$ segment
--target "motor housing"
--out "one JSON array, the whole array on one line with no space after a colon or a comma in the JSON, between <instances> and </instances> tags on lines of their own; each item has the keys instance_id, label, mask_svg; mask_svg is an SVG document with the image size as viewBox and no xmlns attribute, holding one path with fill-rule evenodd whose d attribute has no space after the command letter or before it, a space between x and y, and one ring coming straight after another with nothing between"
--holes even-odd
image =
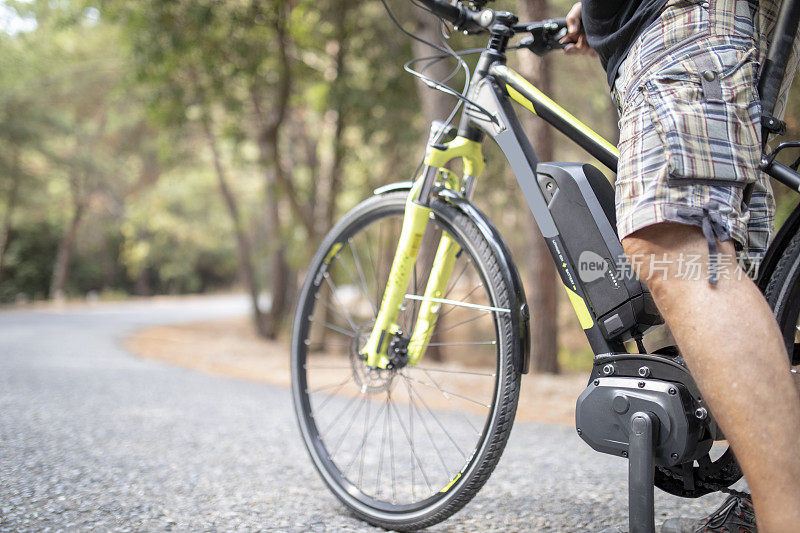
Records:
<instances>
[{"instance_id":1,"label":"motor housing","mask_svg":"<svg viewBox=\"0 0 800 533\"><path fill-rule=\"evenodd\" d=\"M642 379L612 376L594 379L578 399L576 409L576 428L582 439L594 449L603 453L627 457L629 452L631 417L638 412L650 412L658 421L658 429L655 438L655 461L658 466L672 466L691 461L708 453L714 439L704 437L703 421L696 416L696 406L692 396L683 384L653 379Z\"/></svg>"}]
</instances>

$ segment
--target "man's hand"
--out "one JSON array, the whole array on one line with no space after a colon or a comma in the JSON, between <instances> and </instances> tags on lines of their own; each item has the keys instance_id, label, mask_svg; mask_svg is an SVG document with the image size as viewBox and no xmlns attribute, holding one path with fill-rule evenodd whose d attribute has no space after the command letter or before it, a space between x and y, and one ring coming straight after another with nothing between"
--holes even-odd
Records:
<instances>
[{"instance_id":1,"label":"man's hand","mask_svg":"<svg viewBox=\"0 0 800 533\"><path fill-rule=\"evenodd\" d=\"M561 39L561 43L567 43L564 49L565 53L571 55L597 55L595 51L589 46L584 32L581 25L582 13L582 4L578 1L571 9L566 17L568 33Z\"/></svg>"}]
</instances>

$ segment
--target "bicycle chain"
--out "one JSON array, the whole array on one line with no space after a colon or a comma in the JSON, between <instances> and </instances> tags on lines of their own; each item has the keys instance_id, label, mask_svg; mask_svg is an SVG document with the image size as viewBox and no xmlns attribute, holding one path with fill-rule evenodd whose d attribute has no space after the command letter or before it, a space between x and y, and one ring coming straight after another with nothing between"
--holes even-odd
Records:
<instances>
[{"instance_id":1,"label":"bicycle chain","mask_svg":"<svg viewBox=\"0 0 800 533\"><path fill-rule=\"evenodd\" d=\"M741 497L745 497L749 498L750 494L727 487L719 487L719 484L708 483L702 480L695 478L694 483L695 485L708 490L711 492L720 492ZM680 474L676 473L671 470L672 469L662 467L657 467L660 472L673 479L683 482L685 477Z\"/></svg>"}]
</instances>

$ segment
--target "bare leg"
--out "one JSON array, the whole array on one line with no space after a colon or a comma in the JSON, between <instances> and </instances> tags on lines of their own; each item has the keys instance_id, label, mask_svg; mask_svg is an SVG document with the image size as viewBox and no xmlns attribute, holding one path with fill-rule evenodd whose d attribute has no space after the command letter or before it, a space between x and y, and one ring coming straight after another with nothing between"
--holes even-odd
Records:
<instances>
[{"instance_id":1,"label":"bare leg","mask_svg":"<svg viewBox=\"0 0 800 533\"><path fill-rule=\"evenodd\" d=\"M734 451L751 489L760 531L780 533L800 530L800 399L789 370L789 362L777 324L764 298L755 285L735 267L734 248L731 242L720 243L721 265L728 265L727 272L721 270L717 286L710 285L706 274L692 278L678 275L678 256L700 255L703 266L708 264L708 249L706 241L698 228L677 224L659 224L638 231L622 240L624 248L641 277L649 287L682 352L698 385ZM659 261L657 269L648 261L652 254ZM667 264L665 273L660 267Z\"/></svg>"}]
</instances>

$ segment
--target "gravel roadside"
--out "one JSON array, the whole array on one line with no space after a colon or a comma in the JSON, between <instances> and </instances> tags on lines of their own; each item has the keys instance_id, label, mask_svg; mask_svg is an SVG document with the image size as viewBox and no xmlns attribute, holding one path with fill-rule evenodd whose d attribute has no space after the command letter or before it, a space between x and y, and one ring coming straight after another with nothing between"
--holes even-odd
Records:
<instances>
[{"instance_id":1,"label":"gravel roadside","mask_svg":"<svg viewBox=\"0 0 800 533\"><path fill-rule=\"evenodd\" d=\"M0 375L0 531L78 530L157 531L237 530L298 531L378 531L355 519L331 496L312 468L297 432L288 389L261 383L214 376L134 356L120 347L120 341L134 330L146 326L238 316L244 309L242 300L213 298L179 305L119 304L54 312L39 310L0 313L0 352L4 371ZM568 426L537 423L517 423L496 473L471 504L432 531L593 531L607 525L625 522L626 513L626 461L592 452ZM656 501L659 515L708 511L721 498L713 496L690 502L658 493Z\"/></svg>"}]
</instances>

